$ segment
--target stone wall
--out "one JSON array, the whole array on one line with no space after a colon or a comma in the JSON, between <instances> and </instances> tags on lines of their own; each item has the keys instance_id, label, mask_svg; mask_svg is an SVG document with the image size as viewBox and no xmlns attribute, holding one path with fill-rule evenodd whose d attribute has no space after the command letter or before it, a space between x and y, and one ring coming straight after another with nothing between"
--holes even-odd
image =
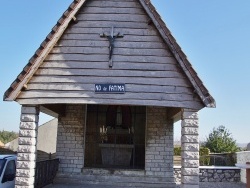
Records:
<instances>
[{"instance_id":1,"label":"stone wall","mask_svg":"<svg viewBox=\"0 0 250 188\"><path fill-rule=\"evenodd\" d=\"M85 117L86 105L66 105L66 112L64 116L59 116L58 121L57 145L57 157L60 159L59 172L64 173L80 173L84 165L84 135L85 121Z\"/></svg>"},{"instance_id":2,"label":"stone wall","mask_svg":"<svg viewBox=\"0 0 250 188\"><path fill-rule=\"evenodd\" d=\"M176 167L178 166L174 166L174 174L175 182L177 183L181 183L181 166Z\"/></svg>"},{"instance_id":3,"label":"stone wall","mask_svg":"<svg viewBox=\"0 0 250 188\"><path fill-rule=\"evenodd\" d=\"M240 182L240 169L236 167L212 167L208 166L206 167L200 167L199 170L199 181L202 182ZM181 182L181 168L180 166L178 167L174 167L174 173L175 181L177 182Z\"/></svg>"},{"instance_id":4,"label":"stone wall","mask_svg":"<svg viewBox=\"0 0 250 188\"><path fill-rule=\"evenodd\" d=\"M243 152L237 152L237 163L242 164L246 164L246 162L250 162L250 151L247 151ZM246 183L246 171L245 169L241 169L241 181L244 183Z\"/></svg>"},{"instance_id":5,"label":"stone wall","mask_svg":"<svg viewBox=\"0 0 250 188\"><path fill-rule=\"evenodd\" d=\"M167 109L159 107L147 107L147 118L146 141L145 164L146 175L153 176L168 177L170 181L174 181L173 174L173 123L171 120L167 120Z\"/></svg>"}]
</instances>

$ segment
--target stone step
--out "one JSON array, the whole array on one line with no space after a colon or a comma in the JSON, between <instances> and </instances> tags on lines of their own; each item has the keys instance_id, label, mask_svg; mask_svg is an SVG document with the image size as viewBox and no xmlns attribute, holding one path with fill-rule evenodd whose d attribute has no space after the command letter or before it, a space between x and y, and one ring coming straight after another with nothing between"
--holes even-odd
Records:
<instances>
[{"instance_id":1,"label":"stone step","mask_svg":"<svg viewBox=\"0 0 250 188\"><path fill-rule=\"evenodd\" d=\"M122 187L139 187L166 188L175 188L176 186L173 178L154 177L150 176L145 176L144 173L134 171L130 173L128 171L118 172L113 171L109 172L95 170L90 174L86 174L87 172L86 171L81 175L58 174L55 180L54 179L54 183L66 184L71 185L84 185L88 184L95 185L100 185Z\"/></svg>"},{"instance_id":2,"label":"stone step","mask_svg":"<svg viewBox=\"0 0 250 188\"><path fill-rule=\"evenodd\" d=\"M69 185L98 185L114 187L131 188L131 187L136 188L158 188L176 188L176 184L175 183L161 182L156 183L150 182L136 182L130 181L131 182L124 181L126 182L120 181L113 181L109 180L103 181L95 180L89 181L91 180L84 180L74 179L68 180L70 179L64 179L64 181L60 178L53 182L56 184L60 184Z\"/></svg>"},{"instance_id":3,"label":"stone step","mask_svg":"<svg viewBox=\"0 0 250 188\"><path fill-rule=\"evenodd\" d=\"M174 178L168 177L170 178L158 176L147 176L145 171L144 170L140 170L118 169L108 169L88 168L84 168L82 171L82 175L98 175L113 176L130 177L130 178L133 177L144 179L143 178L147 180L148 181L158 182L161 181L174 181ZM169 173L170 175L174 173L170 170L168 173Z\"/></svg>"},{"instance_id":4,"label":"stone step","mask_svg":"<svg viewBox=\"0 0 250 188\"><path fill-rule=\"evenodd\" d=\"M123 175L128 176L145 176L145 171L143 170L136 170L132 169L134 170L126 169L110 169L94 168L85 168L82 170L82 174L85 175L120 175L125 176Z\"/></svg>"},{"instance_id":5,"label":"stone step","mask_svg":"<svg viewBox=\"0 0 250 188\"><path fill-rule=\"evenodd\" d=\"M146 176L146 177L127 176L115 176L97 175L73 175L69 176L67 175L63 176L61 175L57 175L56 179L59 179L63 181L65 180L68 181L68 180L73 181L71 180L81 182L91 181L96 182L94 181L103 182L109 181L116 182L131 182L148 183L160 183L173 182L173 179L171 178L162 178Z\"/></svg>"}]
</instances>

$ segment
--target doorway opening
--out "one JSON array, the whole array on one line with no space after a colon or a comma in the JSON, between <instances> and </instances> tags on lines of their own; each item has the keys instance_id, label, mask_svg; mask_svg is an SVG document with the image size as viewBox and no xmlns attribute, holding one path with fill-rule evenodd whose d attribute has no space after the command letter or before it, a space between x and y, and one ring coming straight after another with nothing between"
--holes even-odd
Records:
<instances>
[{"instance_id":1,"label":"doorway opening","mask_svg":"<svg viewBox=\"0 0 250 188\"><path fill-rule=\"evenodd\" d=\"M146 116L146 107L135 106L105 105L88 105L87 112L86 134L85 147L85 167L100 168L115 168L138 169L145 169L145 138Z\"/></svg>"}]
</instances>

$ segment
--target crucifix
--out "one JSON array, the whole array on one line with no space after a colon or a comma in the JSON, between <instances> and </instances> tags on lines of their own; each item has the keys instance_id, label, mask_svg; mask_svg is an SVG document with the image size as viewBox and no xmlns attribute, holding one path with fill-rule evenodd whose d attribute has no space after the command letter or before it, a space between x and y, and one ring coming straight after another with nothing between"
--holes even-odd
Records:
<instances>
[{"instance_id":1,"label":"crucifix","mask_svg":"<svg viewBox=\"0 0 250 188\"><path fill-rule=\"evenodd\" d=\"M113 65L112 54L113 56L114 43L116 38L123 38L124 36L123 34L119 34L121 33L119 32L115 34L114 31L114 26L113 28L112 26L111 31L110 35L109 35L105 33L100 34L100 37L104 38L102 37L104 37L108 39L109 41L109 66L111 69Z\"/></svg>"}]
</instances>

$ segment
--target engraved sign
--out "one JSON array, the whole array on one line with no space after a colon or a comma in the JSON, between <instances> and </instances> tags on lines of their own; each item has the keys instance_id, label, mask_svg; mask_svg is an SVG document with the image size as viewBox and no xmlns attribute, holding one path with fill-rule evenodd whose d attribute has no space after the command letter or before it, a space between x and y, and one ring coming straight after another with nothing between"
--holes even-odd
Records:
<instances>
[{"instance_id":1,"label":"engraved sign","mask_svg":"<svg viewBox=\"0 0 250 188\"><path fill-rule=\"evenodd\" d=\"M111 93L118 94L124 94L126 92L125 89L125 84L95 84L95 93L108 93L113 94Z\"/></svg>"}]
</instances>

